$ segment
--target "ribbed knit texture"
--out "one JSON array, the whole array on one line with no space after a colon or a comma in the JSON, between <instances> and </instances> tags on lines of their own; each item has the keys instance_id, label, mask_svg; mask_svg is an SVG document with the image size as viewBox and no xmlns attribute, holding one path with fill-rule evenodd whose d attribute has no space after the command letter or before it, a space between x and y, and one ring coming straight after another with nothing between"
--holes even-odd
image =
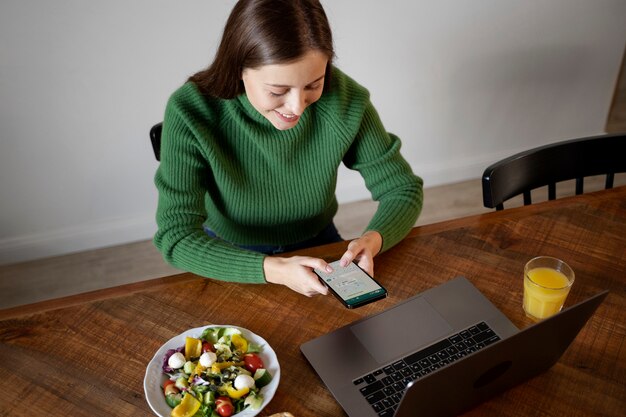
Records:
<instances>
[{"instance_id":1,"label":"ribbed knit texture","mask_svg":"<svg viewBox=\"0 0 626 417\"><path fill-rule=\"evenodd\" d=\"M228 242L244 245L285 245L312 238L331 222L338 208L335 193L338 167L341 163L360 172L374 200L380 201L378 209L366 230L377 230L383 237L383 251L401 241L415 223L422 206L422 180L413 174L410 167L400 154L400 140L385 130L369 99L369 92L336 68L332 75L332 88L306 110L295 127L284 131L278 130L250 104L245 94L231 100L216 99L203 96L192 83L187 83L174 93L168 102L163 125L160 164L155 177L159 200L156 216L158 227L154 242L166 261L181 269L215 279L252 283L264 283L263 262L265 255L240 249ZM204 232L204 223L222 239L213 239Z\"/></svg>"}]
</instances>

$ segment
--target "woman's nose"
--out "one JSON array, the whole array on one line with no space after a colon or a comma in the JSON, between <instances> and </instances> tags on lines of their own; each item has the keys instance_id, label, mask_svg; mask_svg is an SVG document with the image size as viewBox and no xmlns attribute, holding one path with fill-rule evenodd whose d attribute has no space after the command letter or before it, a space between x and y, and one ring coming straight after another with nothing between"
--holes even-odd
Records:
<instances>
[{"instance_id":1,"label":"woman's nose","mask_svg":"<svg viewBox=\"0 0 626 417\"><path fill-rule=\"evenodd\" d=\"M307 103L305 95L303 92L293 92L288 103L289 109L294 115L300 116L303 112L306 107L307 107Z\"/></svg>"}]
</instances>

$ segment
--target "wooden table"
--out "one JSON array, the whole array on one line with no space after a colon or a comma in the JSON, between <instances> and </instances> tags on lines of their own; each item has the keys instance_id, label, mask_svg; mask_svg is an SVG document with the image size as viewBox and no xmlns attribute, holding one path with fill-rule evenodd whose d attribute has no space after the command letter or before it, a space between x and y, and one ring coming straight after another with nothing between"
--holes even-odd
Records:
<instances>
[{"instance_id":1,"label":"wooden table","mask_svg":"<svg viewBox=\"0 0 626 417\"><path fill-rule=\"evenodd\" d=\"M560 361L551 370L470 411L467 415L527 416L532 415L569 416L623 416L626 409L626 187L610 190L415 228L401 244L376 259L376 276L389 291L389 298L352 311L344 308L332 296L307 298L280 286L230 284L183 274L0 311L0 390L3 394L0 416L151 416L142 385L148 360L165 341L189 328L212 324L240 325L264 337L276 351L283 372L276 395L261 416L286 410L299 417L345 415L298 349L301 343L370 314L375 313L460 274L467 277L520 328L531 324L522 311L522 272L525 261L537 255L551 255L567 261L577 273L567 306L605 288L611 292ZM333 261L344 251L345 243L317 247L309 252Z\"/></svg>"}]
</instances>

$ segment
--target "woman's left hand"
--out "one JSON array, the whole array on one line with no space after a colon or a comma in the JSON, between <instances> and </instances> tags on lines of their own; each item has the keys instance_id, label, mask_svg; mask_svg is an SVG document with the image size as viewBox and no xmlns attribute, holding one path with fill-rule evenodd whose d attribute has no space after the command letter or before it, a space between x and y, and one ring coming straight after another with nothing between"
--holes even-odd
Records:
<instances>
[{"instance_id":1,"label":"woman's left hand","mask_svg":"<svg viewBox=\"0 0 626 417\"><path fill-rule=\"evenodd\" d=\"M378 231L368 231L359 238L355 239L350 242L346 251L340 259L340 264L343 268L353 261L357 261L358 266L367 272L369 275L374 276L374 263L373 259L380 251L382 247L382 237Z\"/></svg>"}]
</instances>

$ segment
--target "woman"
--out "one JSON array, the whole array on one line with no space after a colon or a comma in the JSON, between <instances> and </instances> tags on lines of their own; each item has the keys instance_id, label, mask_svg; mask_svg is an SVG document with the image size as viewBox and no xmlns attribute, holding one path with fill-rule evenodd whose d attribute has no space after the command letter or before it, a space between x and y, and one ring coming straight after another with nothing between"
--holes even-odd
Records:
<instances>
[{"instance_id":1,"label":"woman","mask_svg":"<svg viewBox=\"0 0 626 417\"><path fill-rule=\"evenodd\" d=\"M413 226L422 207L422 183L399 153L400 139L385 131L366 90L331 64L334 54L330 28L322 6L317 0L241 0L236 3L226 24L222 40L213 63L207 69L192 76L168 101L163 124L161 160L155 179L159 194L155 243L167 261L178 268L211 278L247 283L277 283L308 296L328 291L313 272L313 268L333 271L324 260L306 256L284 257L279 253L342 240L332 223L338 207L335 193L338 167L341 163L360 172L379 207L362 236L350 242L341 259L342 266L354 260L373 276L374 256L398 243Z\"/></svg>"}]
</instances>

